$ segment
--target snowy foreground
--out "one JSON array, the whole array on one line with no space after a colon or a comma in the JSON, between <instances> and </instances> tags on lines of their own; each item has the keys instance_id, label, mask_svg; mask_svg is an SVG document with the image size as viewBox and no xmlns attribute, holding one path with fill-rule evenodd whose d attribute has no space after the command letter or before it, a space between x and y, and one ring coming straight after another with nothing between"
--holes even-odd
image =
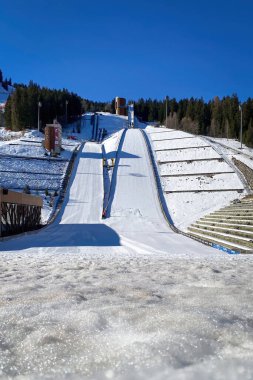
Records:
<instances>
[{"instance_id":1,"label":"snowy foreground","mask_svg":"<svg viewBox=\"0 0 253 380\"><path fill-rule=\"evenodd\" d=\"M27 254L3 255L1 262L1 302L0 357L1 379L11 378L24 379L192 379L253 379L253 324L252 261L244 257L234 257L222 255L208 258L194 257L190 255L140 255L120 250L116 253L113 249L88 249L88 254L77 254L73 248L66 254L52 255L33 252Z\"/></svg>"},{"instance_id":2,"label":"snowy foreground","mask_svg":"<svg viewBox=\"0 0 253 380\"><path fill-rule=\"evenodd\" d=\"M140 130L128 130L119 149L119 159L111 183L111 196L108 208L108 219L102 221L103 192L102 152L99 144L87 142L77 158L67 194L62 209L54 223L40 231L1 242L0 271L0 379L116 379L120 380L151 379L156 380L179 379L253 379L253 285L252 274L253 264L251 256L229 256L171 231L164 220L158 201L152 169L149 164L147 151Z\"/></svg>"}]
</instances>

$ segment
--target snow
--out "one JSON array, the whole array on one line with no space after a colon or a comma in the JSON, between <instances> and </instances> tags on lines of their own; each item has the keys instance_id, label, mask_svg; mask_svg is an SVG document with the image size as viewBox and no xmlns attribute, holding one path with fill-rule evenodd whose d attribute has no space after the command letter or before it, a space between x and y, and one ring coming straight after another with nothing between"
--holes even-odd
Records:
<instances>
[{"instance_id":1,"label":"snow","mask_svg":"<svg viewBox=\"0 0 253 380\"><path fill-rule=\"evenodd\" d=\"M162 164L160 166L160 175L181 175L214 173L214 172L218 173L227 172L232 172L231 168L226 162L222 161L215 161L209 160L211 161L203 161L181 162L173 162Z\"/></svg>"},{"instance_id":2,"label":"snow","mask_svg":"<svg viewBox=\"0 0 253 380\"><path fill-rule=\"evenodd\" d=\"M55 174L59 175L60 174L64 174L65 169L66 165L66 161L60 160L44 159L46 160L31 159L31 160L15 158L15 157L11 158L7 157L1 157L0 164L0 171L6 171L10 173L14 172L19 173L25 172L28 173L45 173L54 175Z\"/></svg>"},{"instance_id":3,"label":"snow","mask_svg":"<svg viewBox=\"0 0 253 380\"><path fill-rule=\"evenodd\" d=\"M0 146L0 155L12 155L28 157L44 157L45 150L44 149L40 144L40 146L28 144L22 144L18 143L17 145L7 144Z\"/></svg>"},{"instance_id":4,"label":"snow","mask_svg":"<svg viewBox=\"0 0 253 380\"><path fill-rule=\"evenodd\" d=\"M16 132L8 130L4 129L6 128L1 127L0 130L0 145L2 142L2 140L8 140L20 138L23 134L23 132L21 131Z\"/></svg>"},{"instance_id":5,"label":"snow","mask_svg":"<svg viewBox=\"0 0 253 380\"><path fill-rule=\"evenodd\" d=\"M18 150L18 157L14 156L2 156L0 162L0 186L11 189L23 189L25 185L29 185L31 189L39 190L44 189L58 190L60 187L65 174L65 171L67 167L67 161L52 159L36 159L29 158L29 152L32 150L29 144L29 147ZM40 158L39 155L34 157ZM23 156L21 155L21 151L23 152Z\"/></svg>"},{"instance_id":6,"label":"snow","mask_svg":"<svg viewBox=\"0 0 253 380\"><path fill-rule=\"evenodd\" d=\"M204 148L201 147L199 148L179 149L175 151L174 150L164 151L157 151L156 154L158 163L159 162L164 162L168 161L171 162L182 161L191 160L212 159L216 159L220 158L219 154L215 152L215 151L212 147L208 147Z\"/></svg>"},{"instance_id":7,"label":"snow","mask_svg":"<svg viewBox=\"0 0 253 380\"><path fill-rule=\"evenodd\" d=\"M245 154L249 155L253 157L253 149L248 147L247 146L243 144L241 150L241 145L240 141L234 139L218 138L212 138L210 139L214 142L220 143L230 148L237 150L239 154Z\"/></svg>"},{"instance_id":8,"label":"snow","mask_svg":"<svg viewBox=\"0 0 253 380\"><path fill-rule=\"evenodd\" d=\"M253 169L253 149L248 147L243 144L243 148L241 150L240 147L241 145L239 141L231 139L211 138L205 138L211 141L212 144L213 142L221 152L226 155L231 162L233 157L237 158L236 159L241 161L251 168Z\"/></svg>"},{"instance_id":9,"label":"snow","mask_svg":"<svg viewBox=\"0 0 253 380\"><path fill-rule=\"evenodd\" d=\"M29 184L29 188L37 190L44 189L49 188L47 189L55 190L59 189L61 182L63 178L61 174L60 175L54 174L55 175L50 174L46 174L40 173L41 174L33 173L22 173L22 177L19 172L13 173L5 172L7 173L1 173L1 186L8 189L12 188L19 189L23 190L25 186Z\"/></svg>"},{"instance_id":10,"label":"snow","mask_svg":"<svg viewBox=\"0 0 253 380\"><path fill-rule=\"evenodd\" d=\"M1 262L1 307L0 311L1 327L1 348L0 365L2 378L33 379L99 379L138 380L143 379L163 380L171 378L176 380L217 379L217 374L221 380L252 379L252 311L253 298L251 290L253 264L249 257L230 257L222 255L210 258L192 257L172 257L168 255L141 255L110 252L102 253L97 250L92 253L80 254L72 252L65 254L35 253L3 254Z\"/></svg>"},{"instance_id":11,"label":"snow","mask_svg":"<svg viewBox=\"0 0 253 380\"><path fill-rule=\"evenodd\" d=\"M127 116L113 115L109 113L104 112L100 112L98 113L99 121L99 128L104 128L107 130L108 134L112 134L119 131L119 130L127 127L128 118Z\"/></svg>"},{"instance_id":12,"label":"snow","mask_svg":"<svg viewBox=\"0 0 253 380\"><path fill-rule=\"evenodd\" d=\"M163 185L164 191L170 191L174 192L179 191L194 191L228 190L235 190L239 189L244 190L243 186L238 177L236 173L230 173L226 174L222 173L223 174L214 174L190 176L172 177L167 178L163 178Z\"/></svg>"},{"instance_id":13,"label":"snow","mask_svg":"<svg viewBox=\"0 0 253 380\"><path fill-rule=\"evenodd\" d=\"M3 155L34 158L45 158L45 150L42 144L42 138L32 138L30 137L28 141L26 138L21 138L4 144L0 144L0 156ZM80 145L78 142L70 141L66 139L62 139L62 146L63 150L58 158L63 159L70 159L71 153L76 147Z\"/></svg>"},{"instance_id":14,"label":"snow","mask_svg":"<svg viewBox=\"0 0 253 380\"><path fill-rule=\"evenodd\" d=\"M247 166L253 170L253 160L245 156L241 155L233 155L233 157L234 157L238 160L242 162L247 165Z\"/></svg>"},{"instance_id":15,"label":"snow","mask_svg":"<svg viewBox=\"0 0 253 380\"><path fill-rule=\"evenodd\" d=\"M201 229L199 233L195 231L194 230L194 235L202 239L206 240L210 239L213 243L218 244L219 244L231 247L233 250L237 250L238 248L238 251L242 250L247 252L247 254L252 254L252 248L247 248L244 243L243 245L237 243L228 241L226 238L228 236L224 235L219 235L221 236L218 238L215 233L215 236L208 236L205 234L201 233ZM203 232L205 231L206 233L206 230L202 230ZM238 240L236 236L236 240Z\"/></svg>"},{"instance_id":16,"label":"snow","mask_svg":"<svg viewBox=\"0 0 253 380\"><path fill-rule=\"evenodd\" d=\"M155 150L170 149L179 149L184 148L199 147L203 147L207 145L205 141L200 138L196 137L197 138L189 138L184 139L184 138L169 140L153 141L153 146ZM153 137L157 135L152 135Z\"/></svg>"},{"instance_id":17,"label":"snow","mask_svg":"<svg viewBox=\"0 0 253 380\"><path fill-rule=\"evenodd\" d=\"M104 140L103 145L105 150L106 156L107 159L111 159L113 158L115 159L118 148L119 142L123 132L123 129L119 130L121 131L116 132L109 137Z\"/></svg>"},{"instance_id":18,"label":"snow","mask_svg":"<svg viewBox=\"0 0 253 380\"><path fill-rule=\"evenodd\" d=\"M23 133L10 132L5 130L1 130L1 136L5 141L0 142L0 187L21 191L28 185L32 194L38 194L43 197L42 220L42 224L46 223L54 209L54 205L50 206L50 204L55 203L57 199L49 196L45 196L45 190L48 189L51 195L56 191L59 192L62 185L68 164L73 152L80 144L80 142L68 140L63 137L62 144L63 149L60 158L55 158L45 157L45 151L42 146L42 142L44 135L36 130L30 130Z\"/></svg>"},{"instance_id":19,"label":"snow","mask_svg":"<svg viewBox=\"0 0 253 380\"><path fill-rule=\"evenodd\" d=\"M175 130L167 132L157 132L157 129L150 126L147 129L148 133L158 165L158 169L161 176L161 181L164 191L171 191L172 193L164 194L169 212L175 225L182 230L186 231L188 226L200 218L227 205L233 200L241 197L245 195L244 186L232 167L210 146L208 140L197 137L182 139L178 139L178 132L182 136L185 132ZM158 135L163 137L176 135L176 137L170 140L154 142ZM225 148L221 148L221 152L227 157L227 152L223 152ZM168 149L156 152L155 149ZM233 190L243 191L241 194ZM180 193L173 193L174 191L178 191ZM187 192L192 190L192 194ZM164 130L162 127L158 130ZM216 190L224 190L220 192Z\"/></svg>"},{"instance_id":20,"label":"snow","mask_svg":"<svg viewBox=\"0 0 253 380\"><path fill-rule=\"evenodd\" d=\"M148 133L152 136L152 140L155 141L157 140L158 141L166 139L168 139L168 141L174 139L178 139L195 138L193 135L185 132L176 130L171 130L173 129L168 130L165 128L160 128L159 132L156 131L156 128L149 126L147 129L147 133Z\"/></svg>"},{"instance_id":21,"label":"snow","mask_svg":"<svg viewBox=\"0 0 253 380\"><path fill-rule=\"evenodd\" d=\"M100 144L87 142L78 154L62 209L53 223L42 230L0 241L0 379L12 378L29 380L34 379L143 380L191 380L238 379L251 380L253 368L252 319L253 312L252 275L253 264L251 256L241 256L232 257L173 232L166 223L160 208L151 165L142 134L137 130L128 130L120 147L119 159L114 169L110 209L111 218L102 220L103 188L102 153ZM188 214L194 213L195 204L202 204L202 213L237 196L235 192L206 197L207 193L192 194ZM186 205L189 194L170 194L170 202L187 215ZM108 154L115 149L118 139L113 137L104 144ZM185 201L183 207L178 204L181 195Z\"/></svg>"},{"instance_id":22,"label":"snow","mask_svg":"<svg viewBox=\"0 0 253 380\"><path fill-rule=\"evenodd\" d=\"M194 193L193 192L187 193L170 193L165 195L166 202L168 206L171 216L176 226L181 230L186 231L188 226L202 217L211 213L218 210L229 203L235 199L241 198L242 195L235 191L228 191L224 192L216 192L208 193L210 192Z\"/></svg>"},{"instance_id":23,"label":"snow","mask_svg":"<svg viewBox=\"0 0 253 380\"><path fill-rule=\"evenodd\" d=\"M215 226L210 225L210 223L199 223L198 221L198 226L201 227L209 227L221 232L224 231L229 231L236 232L238 233L238 229L237 228L228 227L226 224L226 227L218 226L213 227ZM240 229L240 231L239 232L242 233L252 235L252 231ZM233 226L235 227L235 225Z\"/></svg>"}]
</instances>

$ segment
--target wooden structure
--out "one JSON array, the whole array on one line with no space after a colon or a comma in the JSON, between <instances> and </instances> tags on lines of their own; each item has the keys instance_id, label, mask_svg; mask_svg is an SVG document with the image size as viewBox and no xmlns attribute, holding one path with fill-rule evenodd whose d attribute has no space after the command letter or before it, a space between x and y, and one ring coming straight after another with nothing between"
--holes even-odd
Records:
<instances>
[{"instance_id":1,"label":"wooden structure","mask_svg":"<svg viewBox=\"0 0 253 380\"><path fill-rule=\"evenodd\" d=\"M57 153L59 154L61 150L62 140L62 128L60 124L59 123L56 123L52 124L47 124L45 128L45 149L53 153Z\"/></svg>"},{"instance_id":2,"label":"wooden structure","mask_svg":"<svg viewBox=\"0 0 253 380\"><path fill-rule=\"evenodd\" d=\"M36 229L40 227L41 221L41 209L43 205L43 201L41 197L13 191L6 189L0 189L0 236L6 236L23 232Z\"/></svg>"},{"instance_id":3,"label":"wooden structure","mask_svg":"<svg viewBox=\"0 0 253 380\"><path fill-rule=\"evenodd\" d=\"M117 97L115 99L115 107L116 113L117 115L121 115L126 116L126 100L125 98Z\"/></svg>"}]
</instances>

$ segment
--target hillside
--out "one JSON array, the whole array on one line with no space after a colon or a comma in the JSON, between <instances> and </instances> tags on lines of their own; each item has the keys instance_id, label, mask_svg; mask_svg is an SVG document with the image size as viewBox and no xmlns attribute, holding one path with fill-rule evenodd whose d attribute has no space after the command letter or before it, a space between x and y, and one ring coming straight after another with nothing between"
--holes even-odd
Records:
<instances>
[{"instance_id":1,"label":"hillside","mask_svg":"<svg viewBox=\"0 0 253 380\"><path fill-rule=\"evenodd\" d=\"M151 379L214 379L218 370L222 372L221 380L229 378L235 380L242 374L248 380L252 372L251 341L252 291L252 261L250 255L231 256L193 240L170 228L162 208L149 149L144 136L147 132L159 170L168 209L176 224L180 227L188 214L187 224L200 213L207 213L215 207L227 204L234 197L243 196L244 185L233 169L208 142L196 136L179 131L150 127L137 129L124 129L126 118L100 113L100 126L107 129L108 134L102 143L90 141L93 135L90 114L83 115L80 134L74 123L65 130L64 148L70 143L81 147L77 155L62 206L54 221L42 230L0 241L1 251L1 269L0 288L2 304L0 309L1 335L0 376L33 379L63 379L81 378L94 379L140 380ZM45 184L54 179L57 187L64 172L61 159L42 160L39 138L34 131L17 139L13 147L9 141L2 145L3 155L9 153L1 170L30 172L30 184L42 179L42 175L36 177L36 171L42 172ZM218 199L214 190L227 195ZM101 218L106 205L106 219ZM72 142L67 137L79 139ZM207 175L207 180L197 179ZM209 174L218 179L213 181ZM66 148L64 154L70 155Z\"/></svg>"}]
</instances>

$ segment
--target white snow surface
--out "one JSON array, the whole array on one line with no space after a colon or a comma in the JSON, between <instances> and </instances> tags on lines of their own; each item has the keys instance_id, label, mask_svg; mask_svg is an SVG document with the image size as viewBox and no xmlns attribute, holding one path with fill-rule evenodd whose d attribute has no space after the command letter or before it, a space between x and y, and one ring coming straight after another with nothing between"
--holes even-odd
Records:
<instances>
[{"instance_id":1,"label":"white snow surface","mask_svg":"<svg viewBox=\"0 0 253 380\"><path fill-rule=\"evenodd\" d=\"M123 129L121 129L121 130L111 135L103 141L103 145L105 150L107 160L108 159L115 159L117 153L119 142L123 132Z\"/></svg>"},{"instance_id":2,"label":"white snow surface","mask_svg":"<svg viewBox=\"0 0 253 380\"><path fill-rule=\"evenodd\" d=\"M165 139L169 141L173 139L178 139L182 140L190 138L195 138L193 135L182 131L169 129L167 131L167 128L160 128L161 131L157 132L157 128L148 126L147 131L148 133L152 133L152 139L155 143L155 141L160 141L165 140ZM155 132L154 130L155 128Z\"/></svg>"},{"instance_id":3,"label":"white snow surface","mask_svg":"<svg viewBox=\"0 0 253 380\"><path fill-rule=\"evenodd\" d=\"M167 161L172 162L181 161L192 160L211 159L220 158L219 154L211 147L202 147L198 148L180 149L173 151L175 150L171 150L157 151L156 154L158 163L159 162L165 162Z\"/></svg>"},{"instance_id":4,"label":"white snow surface","mask_svg":"<svg viewBox=\"0 0 253 380\"><path fill-rule=\"evenodd\" d=\"M175 162L165 163L160 165L160 175L180 175L195 174L218 173L229 172L233 172L232 168L224 161L215 161L209 160L211 161L203 161L181 162Z\"/></svg>"},{"instance_id":5,"label":"white snow surface","mask_svg":"<svg viewBox=\"0 0 253 380\"><path fill-rule=\"evenodd\" d=\"M225 192L216 192L208 193L210 192L192 193L170 193L165 195L165 197L169 210L171 217L175 224L180 230L187 231L187 227L194 222L198 220L202 217L220 209L224 206L229 204L232 200L239 199L243 196L236 191L227 191Z\"/></svg>"},{"instance_id":6,"label":"white snow surface","mask_svg":"<svg viewBox=\"0 0 253 380\"><path fill-rule=\"evenodd\" d=\"M187 138L168 140L154 141L153 144L155 150L169 149L173 150L174 149L178 149L196 147L202 147L208 145L205 141L198 137L194 137L196 138ZM152 135L153 137L155 136L156 138L156 135Z\"/></svg>"},{"instance_id":7,"label":"white snow surface","mask_svg":"<svg viewBox=\"0 0 253 380\"><path fill-rule=\"evenodd\" d=\"M23 133L21 132L23 131L16 132L8 130L4 129L6 128L1 127L0 130L0 145L2 140L9 140L21 137Z\"/></svg>"},{"instance_id":8,"label":"white snow surface","mask_svg":"<svg viewBox=\"0 0 253 380\"><path fill-rule=\"evenodd\" d=\"M243 148L241 150L240 147L241 145L239 141L231 139L211 138L211 141L217 145L224 155L225 154L232 162L232 158L234 157L238 160L242 162L252 169L253 169L253 149L248 147L243 144Z\"/></svg>"},{"instance_id":9,"label":"white snow surface","mask_svg":"<svg viewBox=\"0 0 253 380\"><path fill-rule=\"evenodd\" d=\"M230 148L238 150L238 153L245 154L249 155L253 157L253 149L248 147L247 146L243 144L241 150L241 145L240 141L234 139L218 138L213 138L212 136L211 140L215 142L220 143Z\"/></svg>"},{"instance_id":10,"label":"white snow surface","mask_svg":"<svg viewBox=\"0 0 253 380\"><path fill-rule=\"evenodd\" d=\"M222 160L220 155L214 150L212 146L206 146L210 143L200 137L178 139L178 133L182 136L185 132L173 130L165 131L165 128L156 128L149 126L147 130L150 139L158 165L158 169L161 176L162 187L164 191L171 191L172 193L165 194L165 198L169 212L175 225L186 232L188 226L201 217L225 206L235 199L245 196L244 187L239 178L232 167ZM220 150L231 160L232 155L229 149L220 147ZM173 136L174 132L176 137L172 139L155 142L158 136L163 136L163 140L169 136ZM187 193L187 191L196 191L196 193ZM244 192L240 193L231 190L238 190ZM161 151L155 151L155 149L165 149ZM173 191L183 192L181 193L173 193ZM218 193L217 190L224 190Z\"/></svg>"},{"instance_id":11,"label":"white snow surface","mask_svg":"<svg viewBox=\"0 0 253 380\"><path fill-rule=\"evenodd\" d=\"M195 176L186 176L168 177L163 179L163 187L165 191L199 191L203 190L207 191L218 190L244 190L243 186L236 173L222 173L220 174L211 174L203 175L199 174Z\"/></svg>"},{"instance_id":12,"label":"white snow surface","mask_svg":"<svg viewBox=\"0 0 253 380\"><path fill-rule=\"evenodd\" d=\"M110 208L111 217L105 220L101 219L103 196L102 154L100 145L87 142L78 156L63 206L54 223L39 231L0 241L0 379L68 379L168 380L218 379L223 380L252 379L253 367L253 312L252 273L253 265L251 256L230 256L202 245L170 230L164 219L160 208L148 155L141 132L137 130L128 130L119 152L119 165L115 167Z\"/></svg>"}]
</instances>

